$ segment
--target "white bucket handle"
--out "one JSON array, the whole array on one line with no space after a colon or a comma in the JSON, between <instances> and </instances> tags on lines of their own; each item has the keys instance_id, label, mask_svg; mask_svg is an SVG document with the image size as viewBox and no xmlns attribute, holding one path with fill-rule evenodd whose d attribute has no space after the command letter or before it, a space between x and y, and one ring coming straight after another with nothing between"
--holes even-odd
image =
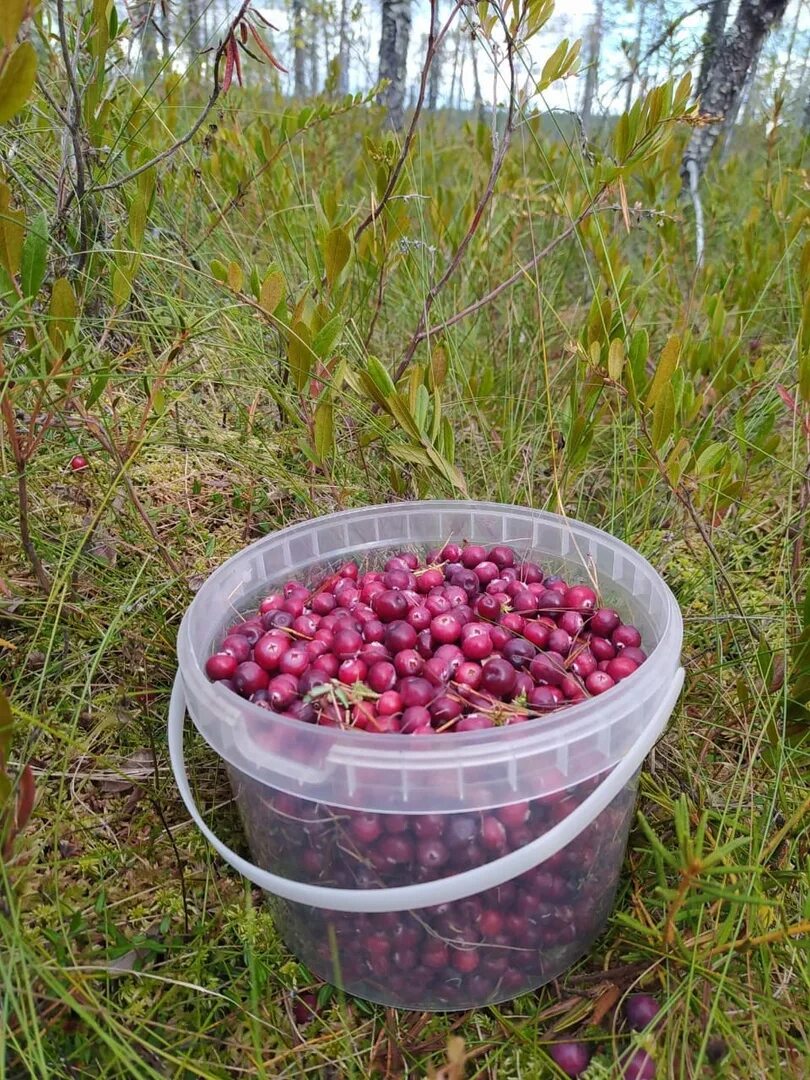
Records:
<instances>
[{"instance_id":1,"label":"white bucket handle","mask_svg":"<svg viewBox=\"0 0 810 1080\"><path fill-rule=\"evenodd\" d=\"M593 792L559 823L535 840L499 858L469 870L430 882L380 889L344 889L304 883L271 873L245 860L221 841L205 824L190 789L183 753L183 735L185 712L185 693L180 673L175 680L169 710L168 737L169 754L177 786L188 811L202 833L222 858L243 876L259 887L289 901L337 911L376 913L418 909L465 898L500 885L537 866L569 844L605 809L637 771L662 732L679 694L684 680L684 670L680 666L672 682L663 695L655 713L627 753Z\"/></svg>"}]
</instances>

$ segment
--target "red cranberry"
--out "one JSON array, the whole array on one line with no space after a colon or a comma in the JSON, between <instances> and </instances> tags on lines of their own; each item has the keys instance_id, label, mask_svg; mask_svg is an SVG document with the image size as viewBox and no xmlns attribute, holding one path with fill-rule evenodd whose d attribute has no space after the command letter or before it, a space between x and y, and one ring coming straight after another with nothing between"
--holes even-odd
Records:
<instances>
[{"instance_id":1,"label":"red cranberry","mask_svg":"<svg viewBox=\"0 0 810 1080\"><path fill-rule=\"evenodd\" d=\"M491 659L483 666L480 687L485 691L497 697L506 698L513 692L516 680L516 672L507 659Z\"/></svg>"},{"instance_id":2,"label":"red cranberry","mask_svg":"<svg viewBox=\"0 0 810 1080\"><path fill-rule=\"evenodd\" d=\"M485 548L479 545L466 545L461 552L461 561L463 566L467 568L473 568L483 561L487 558L487 553Z\"/></svg>"},{"instance_id":3,"label":"red cranberry","mask_svg":"<svg viewBox=\"0 0 810 1080\"><path fill-rule=\"evenodd\" d=\"M589 649L580 649L571 661L570 666L571 671L582 679L584 679L597 670L597 661Z\"/></svg>"},{"instance_id":4,"label":"red cranberry","mask_svg":"<svg viewBox=\"0 0 810 1080\"><path fill-rule=\"evenodd\" d=\"M647 655L642 649L631 646L627 646L622 649L621 658L626 660L630 660L634 662L639 666L646 661Z\"/></svg>"},{"instance_id":5,"label":"red cranberry","mask_svg":"<svg viewBox=\"0 0 810 1080\"><path fill-rule=\"evenodd\" d=\"M454 730L458 732L468 732L487 729L494 726L492 719L488 716L481 713L469 713L457 721Z\"/></svg>"},{"instance_id":6,"label":"red cranberry","mask_svg":"<svg viewBox=\"0 0 810 1080\"><path fill-rule=\"evenodd\" d=\"M399 691L404 708L416 706L427 706L436 695L436 688L424 678L418 677L410 677L400 680Z\"/></svg>"},{"instance_id":7,"label":"red cranberry","mask_svg":"<svg viewBox=\"0 0 810 1080\"><path fill-rule=\"evenodd\" d=\"M408 611L407 622L417 631L421 631L427 629L430 625L432 618L431 614L427 608L423 606L414 606Z\"/></svg>"},{"instance_id":8,"label":"red cranberry","mask_svg":"<svg viewBox=\"0 0 810 1080\"><path fill-rule=\"evenodd\" d=\"M393 689L396 684L397 678L397 674L394 666L390 663L383 660L372 665L369 669L366 682L372 690L377 693L382 694L386 691Z\"/></svg>"},{"instance_id":9,"label":"red cranberry","mask_svg":"<svg viewBox=\"0 0 810 1080\"><path fill-rule=\"evenodd\" d=\"M560 615L558 621L558 627L562 630L566 632L572 637L577 637L583 630L585 623L583 616L579 612L572 610L565 610Z\"/></svg>"},{"instance_id":10,"label":"red cranberry","mask_svg":"<svg viewBox=\"0 0 810 1080\"><path fill-rule=\"evenodd\" d=\"M478 623L469 623L462 629L461 650L465 658L469 660L481 660L490 655L493 650L492 642L488 627L484 624Z\"/></svg>"},{"instance_id":11,"label":"red cranberry","mask_svg":"<svg viewBox=\"0 0 810 1080\"><path fill-rule=\"evenodd\" d=\"M366 663L360 658L345 659L340 663L337 674L339 680L346 685L350 685L364 680L367 674L368 669Z\"/></svg>"},{"instance_id":12,"label":"red cranberry","mask_svg":"<svg viewBox=\"0 0 810 1080\"><path fill-rule=\"evenodd\" d=\"M220 652L229 654L235 658L238 664L251 658L251 646L246 637L240 634L233 634L225 637L220 648Z\"/></svg>"},{"instance_id":13,"label":"red cranberry","mask_svg":"<svg viewBox=\"0 0 810 1080\"><path fill-rule=\"evenodd\" d=\"M381 642L370 642L360 650L359 657L370 667L379 662L387 662L391 660L391 655Z\"/></svg>"},{"instance_id":14,"label":"red cranberry","mask_svg":"<svg viewBox=\"0 0 810 1080\"><path fill-rule=\"evenodd\" d=\"M312 663L312 668L323 672L330 678L336 678L341 661L332 653L325 653L315 659Z\"/></svg>"},{"instance_id":15,"label":"red cranberry","mask_svg":"<svg viewBox=\"0 0 810 1080\"><path fill-rule=\"evenodd\" d=\"M205 669L206 673L210 679L215 680L230 679L234 674L238 665L237 659L233 654L221 652L210 656L206 662ZM250 650L248 646L248 655L250 654Z\"/></svg>"},{"instance_id":16,"label":"red cranberry","mask_svg":"<svg viewBox=\"0 0 810 1080\"><path fill-rule=\"evenodd\" d=\"M615 610L608 608L600 608L591 616L590 625L591 632L601 637L608 637L619 626L621 621L619 615Z\"/></svg>"},{"instance_id":17,"label":"red cranberry","mask_svg":"<svg viewBox=\"0 0 810 1080\"><path fill-rule=\"evenodd\" d=\"M620 650L628 646L635 648L639 648L641 644L641 637L640 633L636 627L629 625L621 625L614 630L611 636L612 642L616 648Z\"/></svg>"},{"instance_id":18,"label":"red cranberry","mask_svg":"<svg viewBox=\"0 0 810 1080\"><path fill-rule=\"evenodd\" d=\"M613 680L618 682L627 677L637 670L638 666L633 660L624 658L624 655L619 655L615 659L608 661L606 671Z\"/></svg>"},{"instance_id":19,"label":"red cranberry","mask_svg":"<svg viewBox=\"0 0 810 1080\"><path fill-rule=\"evenodd\" d=\"M487 815L483 817L481 824L481 843L488 850L496 852L501 852L506 849L507 837L506 829L498 817L491 815Z\"/></svg>"},{"instance_id":20,"label":"red cranberry","mask_svg":"<svg viewBox=\"0 0 810 1080\"><path fill-rule=\"evenodd\" d=\"M498 808L494 812L499 821L508 829L512 829L524 824L529 819L530 809L529 803L525 802L520 802Z\"/></svg>"},{"instance_id":21,"label":"red cranberry","mask_svg":"<svg viewBox=\"0 0 810 1080\"><path fill-rule=\"evenodd\" d=\"M565 669L559 656L540 652L530 663L530 673L537 683L546 683L550 685L559 685L565 676Z\"/></svg>"},{"instance_id":22,"label":"red cranberry","mask_svg":"<svg viewBox=\"0 0 810 1080\"><path fill-rule=\"evenodd\" d=\"M431 622L430 627L430 632L434 640L442 644L455 642L459 638L461 631L461 625L458 619L450 612L446 612L435 616Z\"/></svg>"},{"instance_id":23,"label":"red cranberry","mask_svg":"<svg viewBox=\"0 0 810 1080\"><path fill-rule=\"evenodd\" d=\"M401 731L405 734L413 734L417 728L430 727L431 715L427 708L423 706L406 707L402 714L400 726Z\"/></svg>"},{"instance_id":24,"label":"red cranberry","mask_svg":"<svg viewBox=\"0 0 810 1080\"><path fill-rule=\"evenodd\" d=\"M283 711L290 707L298 694L298 680L291 675L283 674L275 676L269 680L266 687L268 696L268 701L272 709L276 711Z\"/></svg>"},{"instance_id":25,"label":"red cranberry","mask_svg":"<svg viewBox=\"0 0 810 1080\"><path fill-rule=\"evenodd\" d=\"M427 569L416 575L416 590L423 595L429 593L431 589L439 587L443 584L444 578L441 570L437 569Z\"/></svg>"},{"instance_id":26,"label":"red cranberry","mask_svg":"<svg viewBox=\"0 0 810 1080\"><path fill-rule=\"evenodd\" d=\"M403 710L403 702L400 694L394 690L390 690L382 693L377 702L377 711L382 716L398 714Z\"/></svg>"},{"instance_id":27,"label":"red cranberry","mask_svg":"<svg viewBox=\"0 0 810 1080\"><path fill-rule=\"evenodd\" d=\"M322 592L315 595L312 599L310 605L312 611L316 614L324 617L336 607L336 601L333 595L328 592Z\"/></svg>"},{"instance_id":28,"label":"red cranberry","mask_svg":"<svg viewBox=\"0 0 810 1080\"><path fill-rule=\"evenodd\" d=\"M542 613L554 612L563 608L563 599L560 593L551 589L546 589L537 599L536 603L538 611Z\"/></svg>"},{"instance_id":29,"label":"red cranberry","mask_svg":"<svg viewBox=\"0 0 810 1080\"><path fill-rule=\"evenodd\" d=\"M466 661L459 665L455 675L456 681L461 684L473 688L477 688L480 683L482 672L481 666L474 662Z\"/></svg>"},{"instance_id":30,"label":"red cranberry","mask_svg":"<svg viewBox=\"0 0 810 1080\"><path fill-rule=\"evenodd\" d=\"M440 550L438 554L438 559L450 562L456 562L460 559L461 549L459 545L454 543L446 543Z\"/></svg>"},{"instance_id":31,"label":"red cranberry","mask_svg":"<svg viewBox=\"0 0 810 1080\"><path fill-rule=\"evenodd\" d=\"M620 1062L623 1080L655 1080L657 1071L654 1059L645 1050L637 1049Z\"/></svg>"},{"instance_id":32,"label":"red cranberry","mask_svg":"<svg viewBox=\"0 0 810 1080\"><path fill-rule=\"evenodd\" d=\"M409 864L414 858L414 844L403 835L388 834L378 842L378 849L385 862L391 865Z\"/></svg>"},{"instance_id":33,"label":"red cranberry","mask_svg":"<svg viewBox=\"0 0 810 1080\"><path fill-rule=\"evenodd\" d=\"M429 708L430 715L437 726L442 727L455 721L461 715L462 709L461 703L455 699L445 695L441 695L433 700Z\"/></svg>"},{"instance_id":34,"label":"red cranberry","mask_svg":"<svg viewBox=\"0 0 810 1080\"><path fill-rule=\"evenodd\" d=\"M449 853L444 844L438 839L427 839L419 842L416 849L416 859L418 864L426 870L433 871L440 869L447 861Z\"/></svg>"},{"instance_id":35,"label":"red cranberry","mask_svg":"<svg viewBox=\"0 0 810 1080\"><path fill-rule=\"evenodd\" d=\"M300 1026L304 1026L308 1024L318 1017L318 1007L316 995L310 991L306 991L296 995L293 1004L293 1015L296 1023Z\"/></svg>"},{"instance_id":36,"label":"red cranberry","mask_svg":"<svg viewBox=\"0 0 810 1080\"><path fill-rule=\"evenodd\" d=\"M336 657L341 660L346 660L356 655L363 645L363 640L360 634L356 630L346 629L340 629L335 633L333 641L333 651Z\"/></svg>"},{"instance_id":37,"label":"red cranberry","mask_svg":"<svg viewBox=\"0 0 810 1080\"><path fill-rule=\"evenodd\" d=\"M501 545L497 545L488 552L487 559L493 562L500 569L513 566L515 561L514 554L511 548Z\"/></svg>"},{"instance_id":38,"label":"red cranberry","mask_svg":"<svg viewBox=\"0 0 810 1080\"><path fill-rule=\"evenodd\" d=\"M499 568L491 561L481 561L474 569L475 574L481 587L485 587L499 578Z\"/></svg>"},{"instance_id":39,"label":"red cranberry","mask_svg":"<svg viewBox=\"0 0 810 1080\"><path fill-rule=\"evenodd\" d=\"M572 642L571 636L564 630L558 628L550 634L548 641L547 647L549 651L559 654L561 656L567 656L570 650Z\"/></svg>"},{"instance_id":40,"label":"red cranberry","mask_svg":"<svg viewBox=\"0 0 810 1080\"><path fill-rule=\"evenodd\" d=\"M565 698L564 694L557 686L545 685L540 685L535 687L528 693L527 698L528 704L534 708L544 709L555 708L564 702Z\"/></svg>"},{"instance_id":41,"label":"red cranberry","mask_svg":"<svg viewBox=\"0 0 810 1080\"><path fill-rule=\"evenodd\" d=\"M579 680L572 676L564 676L559 685L565 697L569 702L574 703L578 702L586 698L585 690Z\"/></svg>"},{"instance_id":42,"label":"red cranberry","mask_svg":"<svg viewBox=\"0 0 810 1080\"><path fill-rule=\"evenodd\" d=\"M587 691L595 696L605 692L613 687L615 683L614 679L605 671L595 671L585 678L585 686Z\"/></svg>"},{"instance_id":43,"label":"red cranberry","mask_svg":"<svg viewBox=\"0 0 810 1080\"><path fill-rule=\"evenodd\" d=\"M73 456L70 461L70 469L74 472L81 471L88 468L88 461L83 455L79 454Z\"/></svg>"},{"instance_id":44,"label":"red cranberry","mask_svg":"<svg viewBox=\"0 0 810 1080\"><path fill-rule=\"evenodd\" d=\"M278 667L282 673L293 675L297 678L304 674L310 663L310 657L304 647L294 647L285 651L281 656Z\"/></svg>"},{"instance_id":45,"label":"red cranberry","mask_svg":"<svg viewBox=\"0 0 810 1080\"><path fill-rule=\"evenodd\" d=\"M413 649L417 641L417 631L408 621L397 620L387 625L385 636L386 647L393 653L409 649Z\"/></svg>"},{"instance_id":46,"label":"red cranberry","mask_svg":"<svg viewBox=\"0 0 810 1080\"><path fill-rule=\"evenodd\" d=\"M451 964L456 971L466 974L470 973L476 970L478 966L480 958L477 950L472 948L467 948L461 949L455 948L451 948L450 952L451 956Z\"/></svg>"},{"instance_id":47,"label":"red cranberry","mask_svg":"<svg viewBox=\"0 0 810 1080\"><path fill-rule=\"evenodd\" d=\"M524 638L516 638L509 641L504 645L502 650L504 658L508 660L516 669L521 670L528 667L531 661L536 654L536 648L531 642Z\"/></svg>"},{"instance_id":48,"label":"red cranberry","mask_svg":"<svg viewBox=\"0 0 810 1080\"><path fill-rule=\"evenodd\" d=\"M387 623L405 618L409 607L407 599L401 591L388 589L375 595L372 602L372 607L375 613L382 621Z\"/></svg>"},{"instance_id":49,"label":"red cranberry","mask_svg":"<svg viewBox=\"0 0 810 1080\"><path fill-rule=\"evenodd\" d=\"M246 661L237 666L232 677L237 690L243 697L248 697L258 690L267 688L269 679L267 671L252 661Z\"/></svg>"},{"instance_id":50,"label":"red cranberry","mask_svg":"<svg viewBox=\"0 0 810 1080\"><path fill-rule=\"evenodd\" d=\"M263 615L270 611L281 609L285 598L282 593L270 593L262 601L259 608L260 615Z\"/></svg>"},{"instance_id":51,"label":"red cranberry","mask_svg":"<svg viewBox=\"0 0 810 1080\"><path fill-rule=\"evenodd\" d=\"M501 610L501 603L492 595L485 594L478 597L475 604L476 613L483 619L489 620L493 621L499 617Z\"/></svg>"},{"instance_id":52,"label":"red cranberry","mask_svg":"<svg viewBox=\"0 0 810 1080\"><path fill-rule=\"evenodd\" d=\"M538 648L546 648L551 630L541 622L532 620L526 622L523 631L525 638L531 643Z\"/></svg>"},{"instance_id":53,"label":"red cranberry","mask_svg":"<svg viewBox=\"0 0 810 1080\"><path fill-rule=\"evenodd\" d=\"M394 656L393 663L397 674L400 678L405 677L418 675L422 672L425 662L419 653L412 649L407 649L399 652Z\"/></svg>"},{"instance_id":54,"label":"red cranberry","mask_svg":"<svg viewBox=\"0 0 810 1080\"><path fill-rule=\"evenodd\" d=\"M624 1005L625 1015L630 1026L637 1030L641 1030L648 1026L660 1011L660 1005L656 998L649 994L637 993L629 996Z\"/></svg>"},{"instance_id":55,"label":"red cranberry","mask_svg":"<svg viewBox=\"0 0 810 1080\"><path fill-rule=\"evenodd\" d=\"M560 1042L552 1044L549 1048L549 1055L562 1072L573 1078L580 1077L588 1068L591 1056L591 1050L587 1045L581 1042Z\"/></svg>"},{"instance_id":56,"label":"red cranberry","mask_svg":"<svg viewBox=\"0 0 810 1080\"><path fill-rule=\"evenodd\" d=\"M600 661L613 659L616 655L616 650L612 642L605 638L596 636L592 634L589 641L589 646L592 653L598 662Z\"/></svg>"}]
</instances>

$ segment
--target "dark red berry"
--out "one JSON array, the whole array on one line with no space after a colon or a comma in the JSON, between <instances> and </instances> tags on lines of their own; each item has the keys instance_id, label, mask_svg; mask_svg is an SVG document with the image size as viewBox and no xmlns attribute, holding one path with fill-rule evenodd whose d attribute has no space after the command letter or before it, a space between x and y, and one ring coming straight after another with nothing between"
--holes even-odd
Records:
<instances>
[{"instance_id":1,"label":"dark red berry","mask_svg":"<svg viewBox=\"0 0 810 1080\"><path fill-rule=\"evenodd\" d=\"M217 680L230 679L234 674L238 665L237 659L231 654L222 652L212 655L206 662L205 669L206 673L211 680ZM248 646L248 656L250 650Z\"/></svg>"},{"instance_id":2,"label":"dark red berry","mask_svg":"<svg viewBox=\"0 0 810 1080\"><path fill-rule=\"evenodd\" d=\"M87 460L83 455L79 454L72 457L70 461L70 467L73 472L81 471L89 467L89 464Z\"/></svg>"},{"instance_id":3,"label":"dark red berry","mask_svg":"<svg viewBox=\"0 0 810 1080\"><path fill-rule=\"evenodd\" d=\"M638 993L628 997L624 1006L625 1015L630 1026L637 1030L642 1030L651 1022L660 1011L660 1005L656 998L648 994Z\"/></svg>"},{"instance_id":4,"label":"dark red berry","mask_svg":"<svg viewBox=\"0 0 810 1080\"><path fill-rule=\"evenodd\" d=\"M562 1072L573 1078L579 1077L587 1070L591 1056L591 1050L587 1045L581 1042L561 1042L552 1044L549 1048L549 1055Z\"/></svg>"}]
</instances>

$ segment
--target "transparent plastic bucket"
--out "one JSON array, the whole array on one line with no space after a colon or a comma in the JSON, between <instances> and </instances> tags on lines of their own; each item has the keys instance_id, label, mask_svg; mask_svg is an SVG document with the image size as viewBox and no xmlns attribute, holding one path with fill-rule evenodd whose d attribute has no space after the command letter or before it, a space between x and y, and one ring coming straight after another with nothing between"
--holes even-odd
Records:
<instances>
[{"instance_id":1,"label":"transparent plastic bucket","mask_svg":"<svg viewBox=\"0 0 810 1080\"><path fill-rule=\"evenodd\" d=\"M169 749L176 780L188 810L208 840L231 866L275 898L278 926L291 948L316 974L361 997L400 1007L433 1010L468 1008L504 1000L551 980L586 952L603 928L613 903L633 811L640 765L665 727L681 688L682 619L672 593L648 562L622 542L588 525L532 509L487 503L435 501L385 505L329 515L267 536L226 562L202 586L183 619L178 638L179 669L170 706ZM601 604L614 607L641 630L648 659L635 673L605 694L522 724L428 739L315 726L263 710L207 679L203 664L237 616L252 613L272 586L294 578L313 585L350 558L377 569L396 550L424 551L453 539L489 545L506 543L550 572L597 587ZM185 711L228 768L253 862L230 850L205 823L191 795L182 754ZM446 857L441 866L422 857L438 842Z\"/></svg>"}]
</instances>

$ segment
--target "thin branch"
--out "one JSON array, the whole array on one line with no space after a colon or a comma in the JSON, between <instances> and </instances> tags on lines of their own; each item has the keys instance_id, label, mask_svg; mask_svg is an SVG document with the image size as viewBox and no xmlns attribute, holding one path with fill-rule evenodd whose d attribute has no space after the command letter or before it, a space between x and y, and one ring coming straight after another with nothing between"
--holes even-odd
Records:
<instances>
[{"instance_id":1,"label":"thin branch","mask_svg":"<svg viewBox=\"0 0 810 1080\"><path fill-rule=\"evenodd\" d=\"M617 86L622 86L637 74L643 65L669 41L681 24L695 15L708 11L712 8L714 0L707 0L681 13L670 21L662 33L648 48L645 52L633 65L631 72L621 78Z\"/></svg>"},{"instance_id":2,"label":"thin branch","mask_svg":"<svg viewBox=\"0 0 810 1080\"><path fill-rule=\"evenodd\" d=\"M225 53L230 38L236 26L247 12L252 0L243 0L238 11L222 41L216 51L214 61L214 82L211 94L201 114L186 134L148 161L115 180L93 186L93 191L106 191L115 190L173 155L193 138L203 125L218 99L221 91L220 75L219 74L220 62Z\"/></svg>"},{"instance_id":3,"label":"thin branch","mask_svg":"<svg viewBox=\"0 0 810 1080\"><path fill-rule=\"evenodd\" d=\"M535 254L529 262L522 266L509 277L486 294L440 324L419 330L415 336L417 345L431 335L441 333L464 319L474 314L493 301L505 291L528 276L542 260L549 256L555 249L573 234L582 221L595 210L594 202L591 202L565 229L548 243L545 247Z\"/></svg>"},{"instance_id":4,"label":"thin branch","mask_svg":"<svg viewBox=\"0 0 810 1080\"><path fill-rule=\"evenodd\" d=\"M509 103L502 138L491 167L485 190L477 206L470 225L441 277L428 291L418 325L394 374L394 382L398 381L412 359L418 345L429 334L428 323L430 312L438 295L456 271L480 225L483 215L493 196L496 184L509 148L514 127L517 79L514 61L515 44L501 16L507 42L506 56L509 69Z\"/></svg>"},{"instance_id":5,"label":"thin branch","mask_svg":"<svg viewBox=\"0 0 810 1080\"><path fill-rule=\"evenodd\" d=\"M391 197L408 156L423 106L427 88L429 73L439 47L450 28L458 12L465 4L467 0L457 0L448 18L438 34L435 33L436 19L438 11L438 0L430 0L430 23L425 60L422 70L418 94L410 124L398 159L391 172L384 192L379 202L372 209L355 231L354 237L355 243L365 230L376 221Z\"/></svg>"},{"instance_id":6,"label":"thin branch","mask_svg":"<svg viewBox=\"0 0 810 1080\"><path fill-rule=\"evenodd\" d=\"M63 60L72 98L72 104L67 117L67 125L71 138L75 168L75 193L79 210L80 242L76 265L77 270L81 271L90 248L90 221L85 198L86 191L85 176L85 160L81 137L82 98L76 77L76 67L74 59L71 55L67 34L64 10L64 0L57 0L57 14L60 42ZM76 44L78 50L79 30L77 25L76 34Z\"/></svg>"}]
</instances>

